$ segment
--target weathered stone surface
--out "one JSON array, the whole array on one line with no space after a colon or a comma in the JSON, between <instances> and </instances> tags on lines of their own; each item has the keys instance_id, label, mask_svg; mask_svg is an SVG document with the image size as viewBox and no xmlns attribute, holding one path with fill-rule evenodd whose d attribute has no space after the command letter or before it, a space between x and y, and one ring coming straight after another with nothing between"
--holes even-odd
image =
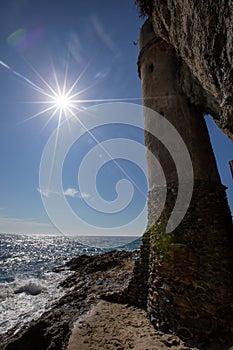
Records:
<instances>
[{"instance_id":1,"label":"weathered stone surface","mask_svg":"<svg viewBox=\"0 0 233 350\"><path fill-rule=\"evenodd\" d=\"M165 331L173 331L187 341L189 345L194 344L202 349L211 349L216 340L222 339L224 349L231 345L233 338L232 306L233 292L232 270L233 266L231 224L229 209L226 202L224 187L210 187L207 182L196 182L190 207L184 219L177 229L171 235L165 234L165 224L168 213L172 210L172 206L167 205L162 217L158 223L149 229L150 237L149 280L148 311L156 328ZM153 197L158 197L158 191L150 192L149 215L154 212ZM173 203L176 196L175 185L168 189L168 202ZM215 215L210 217L212 211Z\"/></svg>"},{"instance_id":2,"label":"weathered stone surface","mask_svg":"<svg viewBox=\"0 0 233 350\"><path fill-rule=\"evenodd\" d=\"M137 0L140 10L151 17L156 35L171 44L175 49L177 56L181 57L182 72L181 77L181 84L186 95L192 103L199 107L200 111L204 113L210 113L221 128L225 132L233 139L233 72L232 68L233 64L233 5L232 0L199 1L193 0Z\"/></svg>"}]
</instances>

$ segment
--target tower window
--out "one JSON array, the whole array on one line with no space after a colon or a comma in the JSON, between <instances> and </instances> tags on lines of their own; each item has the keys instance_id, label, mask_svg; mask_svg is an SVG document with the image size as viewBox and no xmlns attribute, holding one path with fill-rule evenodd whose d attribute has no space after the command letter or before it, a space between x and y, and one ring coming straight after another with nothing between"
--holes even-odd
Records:
<instances>
[{"instance_id":1,"label":"tower window","mask_svg":"<svg viewBox=\"0 0 233 350\"><path fill-rule=\"evenodd\" d=\"M151 64L149 66L149 71L151 74L154 70L154 66L155 65Z\"/></svg>"}]
</instances>

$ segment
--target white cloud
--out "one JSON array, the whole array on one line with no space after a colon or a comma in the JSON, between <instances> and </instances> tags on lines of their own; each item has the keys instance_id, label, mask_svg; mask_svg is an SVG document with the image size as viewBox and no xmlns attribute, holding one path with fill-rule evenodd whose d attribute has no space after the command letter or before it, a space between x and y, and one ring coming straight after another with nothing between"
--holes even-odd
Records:
<instances>
[{"instance_id":1,"label":"white cloud","mask_svg":"<svg viewBox=\"0 0 233 350\"><path fill-rule=\"evenodd\" d=\"M92 196L90 194L83 192L81 193L79 193L79 198L89 198Z\"/></svg>"},{"instance_id":2,"label":"white cloud","mask_svg":"<svg viewBox=\"0 0 233 350\"><path fill-rule=\"evenodd\" d=\"M74 188L68 188L64 191L64 195L67 196L69 196L75 198L73 197L77 197L78 193L78 191Z\"/></svg>"},{"instance_id":3,"label":"white cloud","mask_svg":"<svg viewBox=\"0 0 233 350\"><path fill-rule=\"evenodd\" d=\"M67 188L63 193L65 196L74 198L78 198L83 199L92 197L91 196L91 195L85 192L79 192L77 189L73 188ZM51 190L49 189L43 189L37 188L38 192L43 196L47 198L51 196L50 195L54 194L59 195L59 193Z\"/></svg>"},{"instance_id":4,"label":"white cloud","mask_svg":"<svg viewBox=\"0 0 233 350\"><path fill-rule=\"evenodd\" d=\"M37 189L40 194L45 197L49 197L50 191L47 189L41 189L39 188Z\"/></svg>"},{"instance_id":5,"label":"white cloud","mask_svg":"<svg viewBox=\"0 0 233 350\"><path fill-rule=\"evenodd\" d=\"M80 192L76 190L78 189L72 188L67 188L64 192L64 194L65 196L69 196L73 198L78 198L83 199L92 197L89 195L91 194L89 194L85 192Z\"/></svg>"}]
</instances>

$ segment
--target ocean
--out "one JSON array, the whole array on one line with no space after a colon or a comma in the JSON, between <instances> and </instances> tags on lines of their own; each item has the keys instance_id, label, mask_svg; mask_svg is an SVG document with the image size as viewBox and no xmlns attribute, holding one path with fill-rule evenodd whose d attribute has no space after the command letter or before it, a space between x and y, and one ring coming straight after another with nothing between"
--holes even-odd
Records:
<instances>
[{"instance_id":1,"label":"ocean","mask_svg":"<svg viewBox=\"0 0 233 350\"><path fill-rule=\"evenodd\" d=\"M51 271L56 267L62 265L73 257L78 255L85 254L91 255L103 253L115 249L135 250L140 248L141 238L123 237L80 237L77 239L59 236L0 234L0 335L13 327L20 328L24 323L37 318L64 294L64 289L58 285L60 281L73 272L67 270L57 273Z\"/></svg>"}]
</instances>

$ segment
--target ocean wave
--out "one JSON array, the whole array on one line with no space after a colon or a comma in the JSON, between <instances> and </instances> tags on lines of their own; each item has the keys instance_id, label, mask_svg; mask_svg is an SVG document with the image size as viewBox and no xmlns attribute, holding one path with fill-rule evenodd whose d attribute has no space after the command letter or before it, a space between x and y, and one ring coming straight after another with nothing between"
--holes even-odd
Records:
<instances>
[{"instance_id":1,"label":"ocean wave","mask_svg":"<svg viewBox=\"0 0 233 350\"><path fill-rule=\"evenodd\" d=\"M64 289L58 285L63 279L71 273L70 271L63 271L58 273L49 272L44 274L43 279L21 279L18 275L13 282L7 283L0 283L0 335L6 332L11 328L16 326L19 327L33 319L37 319L43 312L51 307L55 301L59 299L64 293Z\"/></svg>"},{"instance_id":2,"label":"ocean wave","mask_svg":"<svg viewBox=\"0 0 233 350\"><path fill-rule=\"evenodd\" d=\"M108 251L111 249L96 248L90 247L101 244L104 240L106 244L106 237L88 237L81 244L80 240L70 239L66 237L26 236L20 235L0 234L0 242L1 246L0 255L0 333L4 333L12 327L21 327L26 323L41 316L44 311L49 309L57 299L64 295L64 289L60 286L60 282L66 277L73 273L68 270L59 268L57 266L63 266L64 262L69 260L75 256L84 254L93 255ZM125 246L119 247L119 250L123 249L130 250L138 249L140 243L135 241ZM120 237L109 237L109 242L119 246L126 242ZM52 271L56 268L57 273L45 271Z\"/></svg>"},{"instance_id":3,"label":"ocean wave","mask_svg":"<svg viewBox=\"0 0 233 350\"><path fill-rule=\"evenodd\" d=\"M30 282L26 283L28 284L23 285L15 290L14 293L15 294L23 293L23 292L27 294L33 295L37 295L41 293L42 291L46 289L45 287L40 284L37 284L30 281Z\"/></svg>"}]
</instances>

